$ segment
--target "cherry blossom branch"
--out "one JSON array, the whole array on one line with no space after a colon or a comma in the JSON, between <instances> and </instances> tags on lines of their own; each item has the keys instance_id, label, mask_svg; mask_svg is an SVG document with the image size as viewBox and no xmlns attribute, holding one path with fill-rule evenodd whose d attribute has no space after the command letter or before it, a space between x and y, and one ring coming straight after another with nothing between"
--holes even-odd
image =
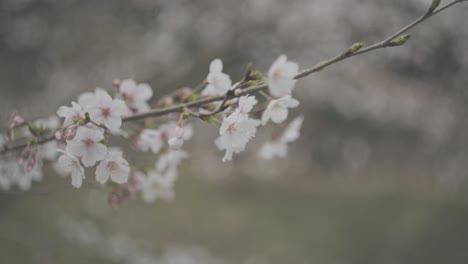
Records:
<instances>
[{"instance_id":1,"label":"cherry blossom branch","mask_svg":"<svg viewBox=\"0 0 468 264\"><path fill-rule=\"evenodd\" d=\"M433 1L433 3L426 13L411 23L396 32L389 37L381 41L366 47L365 48L363 43L356 43L345 52L339 55L327 60L321 62L310 68L304 70L294 77L294 79L299 79L309 75L310 74L320 71L329 66L343 60L354 56L372 51L378 49L389 47L398 46L402 45L409 39L410 35L402 35L417 25L435 15L447 9L452 6L468 0L455 0L443 6L436 10L437 6L440 4L440 1Z\"/></svg>"},{"instance_id":2,"label":"cherry blossom branch","mask_svg":"<svg viewBox=\"0 0 468 264\"><path fill-rule=\"evenodd\" d=\"M431 6L425 14L406 26L396 32L389 37L381 41L366 47L363 43L355 43L346 51L332 58L321 62L310 68L304 70L294 76L294 79L301 79L315 72L318 72L331 65L351 57L378 49L403 45L409 39L410 35L404 34L412 28L433 16L459 3L466 2L467 0L455 0L439 8L440 1L434 0ZM193 117L204 118L220 113L224 110L229 99L236 98L253 93L267 90L268 86L266 83L257 85L243 89L237 89L242 87L246 77L242 81L232 90L223 95L208 97L164 108L156 108L146 112L129 116L122 119L123 122L127 122L162 116L172 113L182 113L188 109L203 106L215 102L222 101L215 111L204 114L190 112ZM30 142L10 146L6 143L0 151L0 155L13 151L20 150L32 144ZM39 145L56 139L53 133L52 135L43 138L35 137L34 144Z\"/></svg>"},{"instance_id":3,"label":"cherry blossom branch","mask_svg":"<svg viewBox=\"0 0 468 264\"><path fill-rule=\"evenodd\" d=\"M190 108L202 106L210 103L220 101L226 97L224 95L220 95L201 99L165 108L157 108L147 112L126 117L122 119L123 122L136 121L146 119L146 118L163 116L172 113L182 113L185 109ZM264 90L266 90L268 86L265 84L255 86L244 89L234 95L234 98ZM4 145L2 150L0 151L0 155L6 154L11 151L14 151L22 149L28 146L30 143L24 143L13 146ZM36 141L35 144L39 145L46 143L50 141L55 140L55 135L50 135L52 136L45 137Z\"/></svg>"}]
</instances>

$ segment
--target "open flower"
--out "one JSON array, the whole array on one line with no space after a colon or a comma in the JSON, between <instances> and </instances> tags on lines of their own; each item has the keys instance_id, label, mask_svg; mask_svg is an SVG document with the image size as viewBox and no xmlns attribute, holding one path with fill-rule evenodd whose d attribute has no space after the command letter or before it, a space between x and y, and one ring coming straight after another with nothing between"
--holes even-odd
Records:
<instances>
[{"instance_id":1,"label":"open flower","mask_svg":"<svg viewBox=\"0 0 468 264\"><path fill-rule=\"evenodd\" d=\"M255 97L256 96L244 95L246 96L242 96L239 98L238 107L238 111L242 114L248 114L258 102Z\"/></svg>"},{"instance_id":2,"label":"open flower","mask_svg":"<svg viewBox=\"0 0 468 264\"><path fill-rule=\"evenodd\" d=\"M140 134L136 144L138 149L144 152L146 152L150 150L154 153L157 154L161 149L163 145L162 135L161 134L159 130L151 129L144 129Z\"/></svg>"},{"instance_id":3,"label":"open flower","mask_svg":"<svg viewBox=\"0 0 468 264\"><path fill-rule=\"evenodd\" d=\"M85 117L83 107L79 104L75 102L72 102L72 106L70 107L66 106L62 106L58 109L57 114L59 116L63 118L65 118L63 126L66 127L70 126L78 120L86 118Z\"/></svg>"},{"instance_id":4,"label":"open flower","mask_svg":"<svg viewBox=\"0 0 468 264\"><path fill-rule=\"evenodd\" d=\"M122 100L118 99L112 99L108 93L98 87L94 93L94 97L89 104L86 104L85 111L89 113L91 120L98 124L102 124L111 130L116 131L119 129L122 123L122 116L126 110L126 105Z\"/></svg>"},{"instance_id":5,"label":"open flower","mask_svg":"<svg viewBox=\"0 0 468 264\"><path fill-rule=\"evenodd\" d=\"M290 94L294 87L296 82L294 78L297 74L299 69L297 64L293 62L287 61L286 55L282 55L273 63L268 72L268 84L270 93L272 96L277 98L286 95Z\"/></svg>"},{"instance_id":6,"label":"open flower","mask_svg":"<svg viewBox=\"0 0 468 264\"><path fill-rule=\"evenodd\" d=\"M220 128L220 135L215 141L215 143L220 150L226 150L225 154L223 158L223 162L227 160L231 160L234 153L239 153L245 149L246 145L250 139L254 137L256 132L256 127L260 125L260 121L250 118L246 115L241 113L241 112L237 110L226 118L225 118Z\"/></svg>"},{"instance_id":7,"label":"open flower","mask_svg":"<svg viewBox=\"0 0 468 264\"><path fill-rule=\"evenodd\" d=\"M124 183L128 181L130 171L130 167L128 163L122 156L122 152L115 150L111 150L103 161L100 162L96 169L96 180L102 184L103 184L110 178L115 182L120 184Z\"/></svg>"},{"instance_id":8,"label":"open flower","mask_svg":"<svg viewBox=\"0 0 468 264\"><path fill-rule=\"evenodd\" d=\"M82 186L82 182L85 177L84 170L79 161L75 156L69 154L62 150L58 149L56 151L62 153L57 162L57 168L59 169L59 173L65 175L71 175L71 180L72 180L71 184L76 188L80 188Z\"/></svg>"},{"instance_id":9,"label":"open flower","mask_svg":"<svg viewBox=\"0 0 468 264\"><path fill-rule=\"evenodd\" d=\"M156 171L150 171L146 177L142 177L140 184L141 190L141 196L144 201L149 203L157 200L158 199L168 200L172 200L175 195L173 188L177 175L176 169L172 169L163 173Z\"/></svg>"},{"instance_id":10,"label":"open flower","mask_svg":"<svg viewBox=\"0 0 468 264\"><path fill-rule=\"evenodd\" d=\"M273 122L278 124L283 122L287 119L288 113L288 108L294 108L299 105L299 101L293 98L289 95L286 95L278 99L271 100L262 115L262 125L264 125L271 119Z\"/></svg>"},{"instance_id":11,"label":"open flower","mask_svg":"<svg viewBox=\"0 0 468 264\"><path fill-rule=\"evenodd\" d=\"M259 149L257 153L260 158L266 160L270 160L276 157L283 158L287 157L287 146L286 142L285 142L278 140L277 141L265 142Z\"/></svg>"},{"instance_id":12,"label":"open flower","mask_svg":"<svg viewBox=\"0 0 468 264\"><path fill-rule=\"evenodd\" d=\"M101 129L94 126L86 125L78 128L75 136L72 140L68 141L66 148L66 152L77 157L81 157L81 161L85 167L89 167L95 165L96 162L104 159L107 153L107 148L104 144L100 143L104 138L104 131Z\"/></svg>"},{"instance_id":13,"label":"open flower","mask_svg":"<svg viewBox=\"0 0 468 264\"><path fill-rule=\"evenodd\" d=\"M184 128L180 125L178 124L175 129L173 137L171 137L168 141L168 143L171 149L173 150L177 150L181 148L184 142L183 136L184 134Z\"/></svg>"},{"instance_id":14,"label":"open flower","mask_svg":"<svg viewBox=\"0 0 468 264\"><path fill-rule=\"evenodd\" d=\"M299 116L291 121L287 128L286 128L281 136L277 139L272 141L266 142L260 147L257 153L258 157L265 160L270 160L276 157L283 158L287 157L287 150L288 144L298 139L300 135L300 129L304 120L303 116Z\"/></svg>"},{"instance_id":15,"label":"open flower","mask_svg":"<svg viewBox=\"0 0 468 264\"><path fill-rule=\"evenodd\" d=\"M232 81L228 75L222 72L223 66L223 62L219 59L215 59L210 63L209 70L210 71L206 79L208 84L202 92L201 95L222 95L231 89L232 85Z\"/></svg>"},{"instance_id":16,"label":"open flower","mask_svg":"<svg viewBox=\"0 0 468 264\"><path fill-rule=\"evenodd\" d=\"M127 105L129 113L139 113L149 111L150 107L147 102L153 95L153 91L151 87L147 84L143 83L137 84L133 79L129 79L121 82L119 90L122 98Z\"/></svg>"},{"instance_id":17,"label":"open flower","mask_svg":"<svg viewBox=\"0 0 468 264\"><path fill-rule=\"evenodd\" d=\"M172 150L160 155L157 162L155 163L155 167L158 172L163 172L168 170L175 169L179 165L182 160L188 157L187 153L181 150Z\"/></svg>"}]
</instances>

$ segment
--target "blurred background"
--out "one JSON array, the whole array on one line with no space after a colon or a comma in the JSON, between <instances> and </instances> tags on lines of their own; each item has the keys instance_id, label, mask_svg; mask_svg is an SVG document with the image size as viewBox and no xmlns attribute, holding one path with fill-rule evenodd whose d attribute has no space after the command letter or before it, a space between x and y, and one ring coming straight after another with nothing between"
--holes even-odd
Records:
<instances>
[{"instance_id":1,"label":"blurred background","mask_svg":"<svg viewBox=\"0 0 468 264\"><path fill-rule=\"evenodd\" d=\"M25 193L14 190L0 193L0 263L161 263L180 264L203 263L319 263L324 264L365 263L468 263L468 85L468 19L468 4L461 4L433 18L411 31L413 38L402 47L380 50L344 61L298 82L295 95L302 103L291 115L305 114L301 139L291 146L288 160L260 161L255 156L256 148L270 135L265 130L248 146L248 150L230 163L221 163L222 154L212 143L218 132L211 126L195 121L196 137L185 147L192 157L182 165L173 202L159 201L153 204L134 201L115 211L108 204L108 191L88 182L79 190L72 188L69 181L47 170L44 180ZM210 60L219 57L234 81L240 79L247 63L252 61L258 69L266 72L273 61L284 52L303 69L337 54L356 42L372 43L381 40L421 15L430 4L430 0L373 1L369 0L247 0L243 1L133 0L0 0L0 119L3 123L14 109L30 119L48 116L83 92L99 87L110 88L113 80L130 78L149 83L155 91L155 99L177 88L196 85L206 77ZM129 152L133 163L152 163L151 158Z\"/></svg>"}]
</instances>

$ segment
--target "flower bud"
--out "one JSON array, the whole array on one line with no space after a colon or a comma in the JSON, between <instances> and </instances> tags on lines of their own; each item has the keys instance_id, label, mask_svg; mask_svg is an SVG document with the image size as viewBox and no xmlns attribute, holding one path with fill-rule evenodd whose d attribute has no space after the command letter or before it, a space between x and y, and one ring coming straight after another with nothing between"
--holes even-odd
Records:
<instances>
[{"instance_id":1,"label":"flower bud","mask_svg":"<svg viewBox=\"0 0 468 264\"><path fill-rule=\"evenodd\" d=\"M392 40L389 44L389 46L399 46L404 44L410 39L411 35L409 34L403 34L405 35L400 35L400 36Z\"/></svg>"}]
</instances>

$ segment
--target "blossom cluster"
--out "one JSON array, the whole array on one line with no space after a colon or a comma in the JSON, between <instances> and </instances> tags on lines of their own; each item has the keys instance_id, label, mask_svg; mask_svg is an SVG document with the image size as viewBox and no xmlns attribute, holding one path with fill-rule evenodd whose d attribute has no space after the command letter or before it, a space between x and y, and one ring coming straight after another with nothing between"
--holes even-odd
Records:
<instances>
[{"instance_id":1,"label":"blossom cluster","mask_svg":"<svg viewBox=\"0 0 468 264\"><path fill-rule=\"evenodd\" d=\"M31 122L17 114L12 114L5 138L0 135L0 145L6 148L18 138L29 138L28 142L18 157L7 156L0 162L0 187L7 190L16 184L22 190L29 189L32 181L39 181L42 177L42 168L44 161L52 163L55 170L63 176L70 176L72 187L80 188L91 172L97 182L111 187L110 203L116 206L127 200L140 196L146 203L161 199L169 200L174 197L173 187L177 178L179 164L190 156L183 150L184 142L192 138L194 130L189 122L190 118L200 118L219 127L219 136L213 141L220 151L224 151L223 162L232 160L234 155L243 152L260 127L273 124L282 129L281 136L273 136L271 141L265 142L258 151L258 156L262 159L284 158L287 154L287 145L297 139L303 120L302 116L296 117L288 124L289 109L298 107L299 101L291 96L296 82L295 77L298 73L298 64L287 60L286 55L281 55L271 66L266 76L249 70L243 79L233 84L230 76L223 72L223 62L218 58L210 63L208 76L199 88L183 88L163 98L156 104L164 109L176 109L167 113L167 118L162 122L149 114L152 110L150 103L153 96L153 89L147 84L139 84L131 79L114 82L110 91L100 88L82 94L68 106L62 106L57 110L57 115L49 119ZM145 170L131 166L122 149L129 149L139 152L148 152L155 157L154 167ZM121 149L111 145L112 137L123 137L130 145ZM207 98L224 96L224 100L212 101L192 107L191 102ZM258 92L246 92L248 88L262 85L268 89ZM140 114L144 114L146 120L134 120ZM44 140L47 136L53 134L55 140ZM57 116L64 120L60 126Z\"/></svg>"}]
</instances>

